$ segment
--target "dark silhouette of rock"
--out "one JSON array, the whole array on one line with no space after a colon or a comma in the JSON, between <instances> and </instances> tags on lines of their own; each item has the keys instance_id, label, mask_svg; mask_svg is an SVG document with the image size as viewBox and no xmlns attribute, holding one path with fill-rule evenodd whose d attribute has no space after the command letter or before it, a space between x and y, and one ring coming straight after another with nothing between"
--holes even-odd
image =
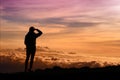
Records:
<instances>
[{"instance_id":1,"label":"dark silhouette of rock","mask_svg":"<svg viewBox=\"0 0 120 80\"><path fill-rule=\"evenodd\" d=\"M53 67L55 68L50 69L50 68L43 70L38 69L33 72L28 72L24 73L26 72L10 73L12 74L8 73L10 74L6 73L1 73L0 75L0 79L3 80L9 79L14 80L37 80L35 79L40 80L120 80L120 65L118 66L111 66L100 68L91 68L87 67L79 68L80 69L76 68L61 68L57 66Z\"/></svg>"}]
</instances>

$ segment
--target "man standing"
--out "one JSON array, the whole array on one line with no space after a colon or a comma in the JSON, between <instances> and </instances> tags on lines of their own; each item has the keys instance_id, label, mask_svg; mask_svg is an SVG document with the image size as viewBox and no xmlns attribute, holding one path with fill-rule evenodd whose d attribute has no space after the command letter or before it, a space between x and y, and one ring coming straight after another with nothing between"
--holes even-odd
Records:
<instances>
[{"instance_id":1,"label":"man standing","mask_svg":"<svg viewBox=\"0 0 120 80\"><path fill-rule=\"evenodd\" d=\"M33 63L36 50L36 38L37 38L42 35L42 33L39 29L35 29L33 26L29 28L29 32L26 34L24 44L25 42L26 48L26 54L25 67L25 72L30 71L31 71ZM28 63L30 57L30 66L28 70ZM36 31L37 31L37 33L33 32Z\"/></svg>"}]
</instances>

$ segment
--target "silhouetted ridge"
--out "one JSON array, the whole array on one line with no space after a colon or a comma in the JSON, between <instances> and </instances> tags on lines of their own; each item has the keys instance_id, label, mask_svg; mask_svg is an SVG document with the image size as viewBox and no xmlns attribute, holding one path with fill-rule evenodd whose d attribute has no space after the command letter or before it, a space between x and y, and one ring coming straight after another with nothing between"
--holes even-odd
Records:
<instances>
[{"instance_id":1,"label":"silhouetted ridge","mask_svg":"<svg viewBox=\"0 0 120 80\"><path fill-rule=\"evenodd\" d=\"M66 80L64 79L70 80L68 79L72 80L70 79L75 80L120 80L120 65L118 66L111 66L100 68L93 68L85 67L77 69L78 68L61 68L57 66L54 66L56 67L50 69L50 68L44 70L38 69L33 72L28 72L26 73L22 72L16 73L6 74L8 73L0 74L0 76L1 80L4 80L8 78L14 80L14 79L17 80L22 80L26 79L35 80L36 78L40 80L54 80L52 79L57 80Z\"/></svg>"}]
</instances>

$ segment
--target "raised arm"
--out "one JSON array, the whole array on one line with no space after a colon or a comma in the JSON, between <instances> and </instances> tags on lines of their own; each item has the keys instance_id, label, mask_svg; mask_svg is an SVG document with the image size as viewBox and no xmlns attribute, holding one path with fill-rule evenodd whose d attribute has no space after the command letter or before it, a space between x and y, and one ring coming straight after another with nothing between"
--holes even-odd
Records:
<instances>
[{"instance_id":1,"label":"raised arm","mask_svg":"<svg viewBox=\"0 0 120 80\"><path fill-rule=\"evenodd\" d=\"M36 35L36 37L38 37L42 35L44 33L38 29L34 29L38 32Z\"/></svg>"}]
</instances>

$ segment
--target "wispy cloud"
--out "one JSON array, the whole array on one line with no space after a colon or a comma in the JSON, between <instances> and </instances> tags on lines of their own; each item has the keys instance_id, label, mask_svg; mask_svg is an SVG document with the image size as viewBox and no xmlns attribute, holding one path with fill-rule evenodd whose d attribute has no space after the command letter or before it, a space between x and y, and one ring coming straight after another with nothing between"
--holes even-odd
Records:
<instances>
[{"instance_id":1,"label":"wispy cloud","mask_svg":"<svg viewBox=\"0 0 120 80\"><path fill-rule=\"evenodd\" d=\"M63 17L64 18L60 17L62 18L49 18L43 19L42 18L41 23L50 24L58 24L63 25L67 27L92 27L93 25L93 27L98 24L101 24L99 23L95 22L97 23L93 22L84 22L76 21L70 20L72 21L68 20L68 21Z\"/></svg>"},{"instance_id":2,"label":"wispy cloud","mask_svg":"<svg viewBox=\"0 0 120 80\"><path fill-rule=\"evenodd\" d=\"M115 10L113 13L113 9L111 9L112 7L117 6L119 1L117 0L109 0L109 3L108 1L100 0L101 1L95 0L59 0L43 0L30 0L32 1L26 0L22 0L18 1L14 0L10 1L5 0L1 0L1 7L2 14L0 19L3 20L10 21L10 23L12 23L16 23L20 25L25 24L23 25L30 24L34 24L38 23L47 25L52 24L56 24L63 25L71 27L78 27L93 26L97 25L100 22L110 22L108 21L112 18L109 16L113 16L113 14L117 12ZM5 28L4 24L9 24L9 23L4 22L3 24L2 22L3 28ZM11 24L8 26L15 26L13 25L15 24L11 25ZM72 18L72 21L68 21L71 20ZM113 18L112 19L113 21Z\"/></svg>"}]
</instances>

